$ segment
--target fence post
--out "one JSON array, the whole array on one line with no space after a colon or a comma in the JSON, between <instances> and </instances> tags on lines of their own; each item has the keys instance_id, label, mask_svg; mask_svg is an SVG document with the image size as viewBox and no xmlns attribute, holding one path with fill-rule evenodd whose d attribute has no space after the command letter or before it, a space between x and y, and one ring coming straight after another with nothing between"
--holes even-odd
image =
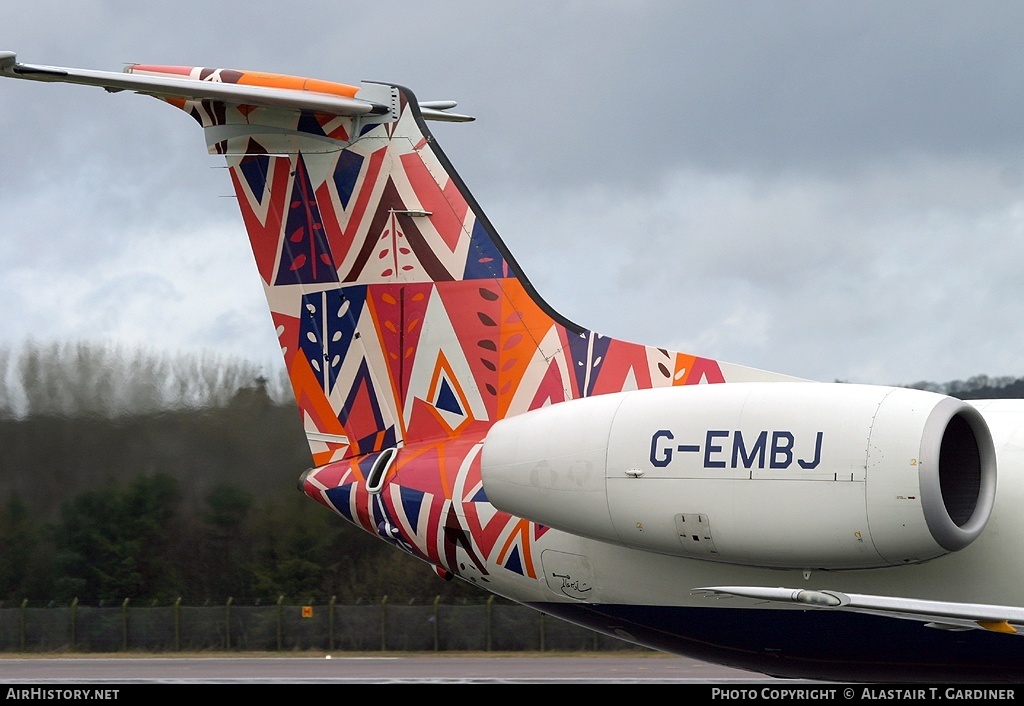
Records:
<instances>
[{"instance_id":1,"label":"fence post","mask_svg":"<svg viewBox=\"0 0 1024 706\"><path fill-rule=\"evenodd\" d=\"M175 651L180 651L181 648L180 643L180 615L181 597L179 596L176 600L174 606L174 623L175 645Z\"/></svg>"},{"instance_id":2,"label":"fence post","mask_svg":"<svg viewBox=\"0 0 1024 706\"><path fill-rule=\"evenodd\" d=\"M77 647L77 611L78 599L76 596L71 602L69 614L70 622L70 646L73 652Z\"/></svg>"},{"instance_id":3,"label":"fence post","mask_svg":"<svg viewBox=\"0 0 1024 706\"><path fill-rule=\"evenodd\" d=\"M434 599L433 608L434 606L433 615L433 627L434 649L435 652L439 651L439 605L441 598L438 594Z\"/></svg>"},{"instance_id":4,"label":"fence post","mask_svg":"<svg viewBox=\"0 0 1024 706\"><path fill-rule=\"evenodd\" d=\"M387 651L386 634L386 606L388 598L385 594L381 600L380 620L381 638L381 651Z\"/></svg>"},{"instance_id":5,"label":"fence post","mask_svg":"<svg viewBox=\"0 0 1024 706\"><path fill-rule=\"evenodd\" d=\"M122 650L127 652L129 639L128 612L129 598L126 597L122 604Z\"/></svg>"},{"instance_id":6,"label":"fence post","mask_svg":"<svg viewBox=\"0 0 1024 706\"><path fill-rule=\"evenodd\" d=\"M486 639L486 649L488 652L492 651L492 633L493 607L494 595L489 595L486 602L487 610L486 633L485 635Z\"/></svg>"},{"instance_id":7,"label":"fence post","mask_svg":"<svg viewBox=\"0 0 1024 706\"><path fill-rule=\"evenodd\" d=\"M23 653L26 649L26 629L27 631L26 623L27 617L26 612L28 601L28 599L23 599L21 604L20 625L20 648Z\"/></svg>"},{"instance_id":8,"label":"fence post","mask_svg":"<svg viewBox=\"0 0 1024 706\"><path fill-rule=\"evenodd\" d=\"M277 650L281 652L283 643L282 626L282 618L284 594L281 594L277 602Z\"/></svg>"},{"instance_id":9,"label":"fence post","mask_svg":"<svg viewBox=\"0 0 1024 706\"><path fill-rule=\"evenodd\" d=\"M329 649L333 652L335 645L335 637L334 633L335 619L335 612L336 596L332 595L329 604Z\"/></svg>"},{"instance_id":10,"label":"fence post","mask_svg":"<svg viewBox=\"0 0 1024 706\"><path fill-rule=\"evenodd\" d=\"M229 596L226 603L225 610L225 650L231 650L231 608L234 598Z\"/></svg>"}]
</instances>

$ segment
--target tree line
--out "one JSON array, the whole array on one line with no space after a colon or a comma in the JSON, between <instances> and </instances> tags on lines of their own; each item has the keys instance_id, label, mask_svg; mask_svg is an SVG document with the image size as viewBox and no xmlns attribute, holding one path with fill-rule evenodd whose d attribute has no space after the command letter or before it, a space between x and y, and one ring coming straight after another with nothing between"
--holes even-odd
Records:
<instances>
[{"instance_id":1,"label":"tree line","mask_svg":"<svg viewBox=\"0 0 1024 706\"><path fill-rule=\"evenodd\" d=\"M311 464L308 446L286 382L274 382L252 363L210 356L159 356L146 352L77 344L27 347L19 352L0 351L0 601L109 603L123 600L169 602L180 598L188 604L274 602L283 594L288 601L374 600L386 594L396 599L477 599L482 591L459 581L442 582L427 565L369 535L302 495L295 487L299 474Z\"/></svg>"},{"instance_id":2,"label":"tree line","mask_svg":"<svg viewBox=\"0 0 1024 706\"><path fill-rule=\"evenodd\" d=\"M159 355L144 351L79 343L26 346L17 351L0 348L0 601L65 602L175 601L179 597L188 604L275 602L281 594L294 601L370 601L386 594L395 599L478 599L484 595L479 589L459 581L444 583L424 564L347 523L295 490L298 476L312 461L286 378L280 373L269 374L250 362L208 355ZM967 398L1024 396L1024 379L979 377L942 384L922 382L909 386Z\"/></svg>"},{"instance_id":3,"label":"tree line","mask_svg":"<svg viewBox=\"0 0 1024 706\"><path fill-rule=\"evenodd\" d=\"M240 390L260 378L262 387L275 402L283 403L291 399L290 388L282 367L276 367L271 375L250 361L208 353L188 353L168 355L116 345L57 342L45 344L30 341L18 349L0 348L0 417L63 416L97 416L106 418L179 409L197 409L223 406Z\"/></svg>"}]
</instances>

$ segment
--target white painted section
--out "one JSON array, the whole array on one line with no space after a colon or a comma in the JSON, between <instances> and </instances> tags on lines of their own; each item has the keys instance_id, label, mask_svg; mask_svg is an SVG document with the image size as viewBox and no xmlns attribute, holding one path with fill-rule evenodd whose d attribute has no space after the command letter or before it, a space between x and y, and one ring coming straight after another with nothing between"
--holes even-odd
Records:
<instances>
[{"instance_id":1,"label":"white painted section","mask_svg":"<svg viewBox=\"0 0 1024 706\"><path fill-rule=\"evenodd\" d=\"M482 472L486 496L497 508L576 535L647 551L758 566L809 569L850 569L923 562L967 545L979 536L995 498L994 462L985 424L968 404L934 393L873 386L795 383L731 384L642 390L577 400L530 412L496 423L483 445ZM940 444L950 419L958 413L977 416L979 444L988 450L990 464L982 475L984 488L970 522L961 527L949 521L936 474L921 474L923 457L937 467ZM687 518L696 517L714 547L702 545L699 534L683 530Z\"/></svg>"}]
</instances>

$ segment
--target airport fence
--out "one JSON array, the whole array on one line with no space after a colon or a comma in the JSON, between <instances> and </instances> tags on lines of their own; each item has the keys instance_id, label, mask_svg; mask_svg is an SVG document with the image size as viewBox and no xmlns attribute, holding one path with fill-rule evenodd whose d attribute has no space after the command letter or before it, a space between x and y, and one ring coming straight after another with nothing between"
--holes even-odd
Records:
<instances>
[{"instance_id":1,"label":"airport fence","mask_svg":"<svg viewBox=\"0 0 1024 706\"><path fill-rule=\"evenodd\" d=\"M482 604L394 603L385 598L371 603L355 604L295 605L285 604L283 597L275 605L241 606L229 601L219 606L185 606L180 601L170 606L135 606L127 599L119 606L84 606L74 602L68 606L33 607L27 600L16 606L0 605L0 652L72 651L76 652L281 651L496 651L570 651L643 650L630 643L552 618L527 607L490 600Z\"/></svg>"}]
</instances>

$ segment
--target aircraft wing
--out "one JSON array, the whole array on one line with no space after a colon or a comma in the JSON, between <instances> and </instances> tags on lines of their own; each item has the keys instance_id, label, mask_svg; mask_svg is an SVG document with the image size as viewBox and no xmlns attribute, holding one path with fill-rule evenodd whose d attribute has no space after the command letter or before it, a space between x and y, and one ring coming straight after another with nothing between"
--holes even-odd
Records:
<instances>
[{"instance_id":1,"label":"aircraft wing","mask_svg":"<svg viewBox=\"0 0 1024 706\"><path fill-rule=\"evenodd\" d=\"M940 601L848 593L831 590L817 590L740 586L720 586L693 589L692 594L718 598L744 598L762 602L793 603L816 609L839 610L919 621L937 629L956 630L982 629L1005 634L1017 634L1019 628L1024 628L1024 607Z\"/></svg>"}]
</instances>

